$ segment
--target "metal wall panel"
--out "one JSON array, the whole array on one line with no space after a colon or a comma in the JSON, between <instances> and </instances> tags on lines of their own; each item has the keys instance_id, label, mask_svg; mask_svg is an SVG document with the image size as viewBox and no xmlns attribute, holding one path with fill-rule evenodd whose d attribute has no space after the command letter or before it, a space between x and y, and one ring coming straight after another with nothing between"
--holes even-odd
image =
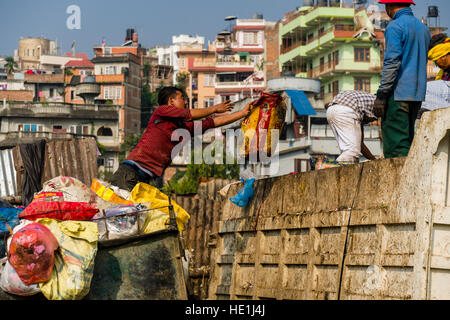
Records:
<instances>
[{"instance_id":1,"label":"metal wall panel","mask_svg":"<svg viewBox=\"0 0 450 320\"><path fill-rule=\"evenodd\" d=\"M61 140L47 142L46 145L44 171L42 175L42 183L59 176L69 176L79 180L88 186L90 186L93 179L98 176L97 155L97 147L94 139L83 139ZM18 186L16 192L19 197L22 193L21 187L24 174L24 167L20 152L19 145L13 149L14 163L17 175L16 184Z\"/></svg>"},{"instance_id":2,"label":"metal wall panel","mask_svg":"<svg viewBox=\"0 0 450 320\"><path fill-rule=\"evenodd\" d=\"M14 167L14 162L12 149L0 150L0 197L8 197L13 196L17 194L16 175L16 171Z\"/></svg>"}]
</instances>

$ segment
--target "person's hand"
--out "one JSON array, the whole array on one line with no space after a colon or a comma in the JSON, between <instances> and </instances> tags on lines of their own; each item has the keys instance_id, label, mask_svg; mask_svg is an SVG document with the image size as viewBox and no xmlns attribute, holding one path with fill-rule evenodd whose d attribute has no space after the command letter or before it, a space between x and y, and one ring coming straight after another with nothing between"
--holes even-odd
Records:
<instances>
[{"instance_id":1,"label":"person's hand","mask_svg":"<svg viewBox=\"0 0 450 320\"><path fill-rule=\"evenodd\" d=\"M232 110L234 106L234 103L231 103L230 100L227 100L222 103L214 106L215 110L215 113L224 113Z\"/></svg>"},{"instance_id":2,"label":"person's hand","mask_svg":"<svg viewBox=\"0 0 450 320\"><path fill-rule=\"evenodd\" d=\"M250 115L251 113L251 107L250 109L251 103L249 103L241 110L243 117L246 117Z\"/></svg>"},{"instance_id":3,"label":"person's hand","mask_svg":"<svg viewBox=\"0 0 450 320\"><path fill-rule=\"evenodd\" d=\"M374 115L378 118L382 118L384 117L385 109L387 102L388 101L378 98L375 99L373 111Z\"/></svg>"}]
</instances>

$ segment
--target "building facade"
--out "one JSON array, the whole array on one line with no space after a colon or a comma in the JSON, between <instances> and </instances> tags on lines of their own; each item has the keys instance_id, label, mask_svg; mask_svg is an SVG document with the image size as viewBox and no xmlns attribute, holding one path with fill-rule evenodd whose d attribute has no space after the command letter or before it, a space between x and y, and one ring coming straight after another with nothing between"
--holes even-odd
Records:
<instances>
[{"instance_id":1,"label":"building facade","mask_svg":"<svg viewBox=\"0 0 450 320\"><path fill-rule=\"evenodd\" d=\"M118 168L120 139L119 132L119 119L121 106L109 105L79 105L63 103L26 103L9 101L0 104L0 147L10 147L22 143L30 143L41 139L52 140L71 139L79 137L94 137L99 144L103 146L99 170L113 172Z\"/></svg>"},{"instance_id":2,"label":"building facade","mask_svg":"<svg viewBox=\"0 0 450 320\"><path fill-rule=\"evenodd\" d=\"M237 19L235 24L229 34L225 33L219 34L215 42L216 48L216 79L215 83L216 93L216 102L227 100L237 101L249 97L255 96L264 89L264 54L265 40L264 33L266 21L260 16L258 16L253 19Z\"/></svg>"},{"instance_id":3,"label":"building facade","mask_svg":"<svg viewBox=\"0 0 450 320\"><path fill-rule=\"evenodd\" d=\"M382 52L384 36L381 30L374 27L364 8L360 9L335 7L323 7L302 7L286 16L281 22L279 34L280 50L279 65L280 71L291 71L298 77L313 78L321 80L320 96L328 103L337 93L347 90L360 90L375 93L378 88L381 75L383 57Z\"/></svg>"}]
</instances>

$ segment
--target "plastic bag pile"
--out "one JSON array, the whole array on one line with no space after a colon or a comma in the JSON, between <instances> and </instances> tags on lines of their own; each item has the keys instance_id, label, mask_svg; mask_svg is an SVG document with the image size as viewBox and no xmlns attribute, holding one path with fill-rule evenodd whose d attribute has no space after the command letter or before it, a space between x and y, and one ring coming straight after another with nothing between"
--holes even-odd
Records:
<instances>
[{"instance_id":1,"label":"plastic bag pile","mask_svg":"<svg viewBox=\"0 0 450 320\"><path fill-rule=\"evenodd\" d=\"M142 183L137 184L131 193L109 185L100 180L94 179L90 188L75 178L60 176L44 183L41 191L34 195L33 201L25 208L16 208L0 200L0 270L0 288L9 294L23 296L29 296L41 293L49 300L80 300L89 293L99 241L122 239L167 229L170 224L168 196L162 193L155 187ZM177 226L180 232L190 217L188 213L172 200Z\"/></svg>"}]
</instances>

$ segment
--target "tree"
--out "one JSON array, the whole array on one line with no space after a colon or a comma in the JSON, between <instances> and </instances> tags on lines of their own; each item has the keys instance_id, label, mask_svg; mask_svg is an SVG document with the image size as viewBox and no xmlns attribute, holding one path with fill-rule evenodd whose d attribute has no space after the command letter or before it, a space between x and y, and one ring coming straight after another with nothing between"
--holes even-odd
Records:
<instances>
[{"instance_id":1,"label":"tree","mask_svg":"<svg viewBox=\"0 0 450 320\"><path fill-rule=\"evenodd\" d=\"M173 189L175 193L179 195L197 193L200 178L211 178L209 177L227 179L239 179L240 168L235 159L233 164L215 164L209 165L203 162L202 164L194 164L194 152L191 153L191 163L187 165L187 169L183 172L177 169L176 174L169 180L170 186L167 182L163 188L164 192L168 193ZM223 155L223 163L225 163L226 153L224 150ZM214 157L214 152L212 152L212 153Z\"/></svg>"},{"instance_id":2,"label":"tree","mask_svg":"<svg viewBox=\"0 0 450 320\"><path fill-rule=\"evenodd\" d=\"M189 73L185 72L179 72L176 76L177 85L176 86L181 89L185 92L188 85L189 77Z\"/></svg>"},{"instance_id":3,"label":"tree","mask_svg":"<svg viewBox=\"0 0 450 320\"><path fill-rule=\"evenodd\" d=\"M136 146L141 138L141 135L135 134L130 134L125 137L124 141L125 142L120 145L119 160L121 162L123 162L126 158L127 154L133 150Z\"/></svg>"},{"instance_id":4,"label":"tree","mask_svg":"<svg viewBox=\"0 0 450 320\"><path fill-rule=\"evenodd\" d=\"M14 57L10 56L9 56L5 58L6 64L7 74L12 74L18 66L16 62L14 61Z\"/></svg>"}]
</instances>

